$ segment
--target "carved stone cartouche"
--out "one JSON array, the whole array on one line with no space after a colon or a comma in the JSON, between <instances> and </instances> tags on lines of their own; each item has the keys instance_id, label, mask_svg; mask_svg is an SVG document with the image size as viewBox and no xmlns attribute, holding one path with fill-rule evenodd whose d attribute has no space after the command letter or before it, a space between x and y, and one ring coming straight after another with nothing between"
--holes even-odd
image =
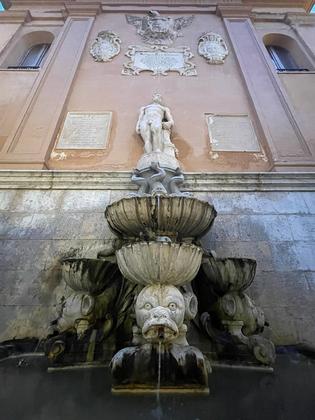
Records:
<instances>
[{"instance_id":1,"label":"carved stone cartouche","mask_svg":"<svg viewBox=\"0 0 315 420\"><path fill-rule=\"evenodd\" d=\"M90 53L96 62L106 62L111 61L114 57L120 53L120 47L121 41L119 37L116 33L109 31L103 31L99 32L96 38L92 44L90 49Z\"/></svg>"},{"instance_id":2,"label":"carved stone cartouche","mask_svg":"<svg viewBox=\"0 0 315 420\"><path fill-rule=\"evenodd\" d=\"M136 76L145 71L152 72L152 76L160 75L167 76L169 72L175 72L182 76L197 76L196 66L191 60L194 56L189 47L187 46L174 47L170 48L162 45L148 46L143 46L131 45L125 54L129 59L129 61L123 65L122 75L131 76Z\"/></svg>"},{"instance_id":3,"label":"carved stone cartouche","mask_svg":"<svg viewBox=\"0 0 315 420\"><path fill-rule=\"evenodd\" d=\"M204 34L199 38L198 43L198 52L201 56L205 58L209 64L223 64L229 52L225 42L223 38L219 35L212 32L209 32Z\"/></svg>"},{"instance_id":4,"label":"carved stone cartouche","mask_svg":"<svg viewBox=\"0 0 315 420\"><path fill-rule=\"evenodd\" d=\"M206 59L209 64L223 64L225 59L228 54L228 49L226 44L223 38L219 35L212 32L203 34L198 41L198 53Z\"/></svg>"}]
</instances>

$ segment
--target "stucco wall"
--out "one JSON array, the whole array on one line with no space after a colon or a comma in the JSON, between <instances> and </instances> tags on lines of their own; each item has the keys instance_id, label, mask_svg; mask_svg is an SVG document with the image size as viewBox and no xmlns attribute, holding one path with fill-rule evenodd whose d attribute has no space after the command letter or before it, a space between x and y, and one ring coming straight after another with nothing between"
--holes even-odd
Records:
<instances>
[{"instance_id":1,"label":"stucco wall","mask_svg":"<svg viewBox=\"0 0 315 420\"><path fill-rule=\"evenodd\" d=\"M172 71L166 76L152 76L152 73L144 72L137 76L127 76L121 74L124 65L130 61L125 55L130 45L145 46L133 25L127 24L125 13L111 13L97 16L85 48L69 98L66 111L100 112L105 111L113 111L113 121L109 144L103 156L97 157L95 152L91 151L88 159L81 158L83 153L72 151L72 156L66 151L67 158L63 160L54 159L49 161L49 167L59 169L83 167L97 169L101 167L107 170L130 170L137 159L141 156L143 143L135 131L135 127L140 107L150 103L154 91L162 94L166 104L171 109L174 119L173 141L179 151L183 168L188 171L209 171L218 169L227 170L233 165L235 170L265 170L269 168L266 153L234 153L228 152L212 154L206 121L206 114L247 114L256 126L255 116L243 85L237 62L222 21L220 17L208 14L193 13L194 19L190 26L182 30L182 36L177 39L172 47L188 46L194 55L191 60L196 66L197 76L183 77ZM229 54L223 65L210 65L197 53L198 38L210 29L223 37L228 44ZM121 53L109 63L95 62L91 56L89 50L98 33L106 28L119 34L121 41ZM264 151L264 141L256 127L257 135ZM178 12L169 15L174 18L181 16ZM138 15L136 11L132 14Z\"/></svg>"},{"instance_id":2,"label":"stucco wall","mask_svg":"<svg viewBox=\"0 0 315 420\"><path fill-rule=\"evenodd\" d=\"M315 109L311 102L315 96L315 85L314 81L315 73L305 74L285 74L279 75L281 80L283 83L292 103L296 117L299 121L300 126L304 136L308 141L310 148L315 151L314 125L315 113Z\"/></svg>"},{"instance_id":3,"label":"stucco wall","mask_svg":"<svg viewBox=\"0 0 315 420\"><path fill-rule=\"evenodd\" d=\"M37 179L25 176L23 189L13 189L3 183L0 192L0 340L33 335L45 336L50 321L54 319L56 312L56 299L64 292L58 285L60 280L59 259L65 256L95 257L106 241L112 237L104 217L104 210L107 204L125 195L129 191L123 190L125 183L117 178L116 190L105 190L101 183L88 186L83 189L62 189L70 186L53 185L48 189L41 184L41 175ZM315 344L313 317L315 302L315 194L301 184L300 191L276 191L281 183L281 175L277 174L278 180L272 191L261 191L266 188L264 178L257 182L256 191L246 191L246 180L236 182L225 175L225 186L219 190L206 192L207 187L193 189L197 197L208 200L214 204L218 214L212 229L203 240L205 246L215 250L219 256L233 256L256 258L258 266L256 278L250 289L250 294L263 309L271 325L273 338L276 344L290 344L304 341ZM77 184L85 178L83 173L73 173L73 188L80 188ZM189 186L195 185L192 179ZM10 179L15 180L11 173Z\"/></svg>"}]
</instances>

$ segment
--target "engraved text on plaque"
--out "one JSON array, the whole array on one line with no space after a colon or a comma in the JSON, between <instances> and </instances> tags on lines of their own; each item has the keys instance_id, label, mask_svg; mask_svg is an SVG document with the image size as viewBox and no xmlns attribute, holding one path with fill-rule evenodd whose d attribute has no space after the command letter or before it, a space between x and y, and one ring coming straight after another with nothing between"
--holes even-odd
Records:
<instances>
[{"instance_id":1,"label":"engraved text on plaque","mask_svg":"<svg viewBox=\"0 0 315 420\"><path fill-rule=\"evenodd\" d=\"M213 151L240 152L260 152L260 148L254 128L250 119L247 115L208 115L206 116L211 147Z\"/></svg>"},{"instance_id":2,"label":"engraved text on plaque","mask_svg":"<svg viewBox=\"0 0 315 420\"><path fill-rule=\"evenodd\" d=\"M94 112L87 113L81 112L69 112L66 118L57 144L56 148L61 149L102 149L106 148L110 132L112 112L106 112L100 113Z\"/></svg>"},{"instance_id":3,"label":"engraved text on plaque","mask_svg":"<svg viewBox=\"0 0 315 420\"><path fill-rule=\"evenodd\" d=\"M188 47L168 48L164 46L141 47L137 46L130 46L128 51L125 55L131 60L127 63L125 63L122 72L123 75L139 75L140 72L147 71L151 72L155 75L166 75L170 72L176 72L183 76L196 76L197 74L195 67L195 64L190 61L193 55Z\"/></svg>"}]
</instances>

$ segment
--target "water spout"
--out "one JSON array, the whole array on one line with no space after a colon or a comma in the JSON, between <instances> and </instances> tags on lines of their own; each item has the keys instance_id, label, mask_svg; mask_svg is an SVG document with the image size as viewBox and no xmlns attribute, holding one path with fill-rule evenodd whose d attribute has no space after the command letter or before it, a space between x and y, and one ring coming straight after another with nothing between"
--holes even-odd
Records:
<instances>
[{"instance_id":1,"label":"water spout","mask_svg":"<svg viewBox=\"0 0 315 420\"><path fill-rule=\"evenodd\" d=\"M164 340L164 329L163 327L159 327L158 330L159 346L159 352L160 350L160 345L162 340Z\"/></svg>"}]
</instances>

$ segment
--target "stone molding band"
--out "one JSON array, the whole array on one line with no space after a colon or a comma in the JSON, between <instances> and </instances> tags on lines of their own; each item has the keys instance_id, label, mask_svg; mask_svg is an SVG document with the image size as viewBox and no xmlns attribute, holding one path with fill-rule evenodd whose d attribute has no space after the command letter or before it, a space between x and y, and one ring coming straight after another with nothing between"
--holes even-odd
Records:
<instances>
[{"instance_id":1,"label":"stone molding band","mask_svg":"<svg viewBox=\"0 0 315 420\"><path fill-rule=\"evenodd\" d=\"M0 190L15 189L42 190L61 190L65 189L72 190L134 190L138 188L130 181L132 172L126 171L91 172L83 171L56 171L34 170L0 170ZM315 191L315 173L307 172L297 172L239 173L201 173L185 172L185 182L183 185L183 190L194 192L224 191L228 192L237 191Z\"/></svg>"}]
</instances>

